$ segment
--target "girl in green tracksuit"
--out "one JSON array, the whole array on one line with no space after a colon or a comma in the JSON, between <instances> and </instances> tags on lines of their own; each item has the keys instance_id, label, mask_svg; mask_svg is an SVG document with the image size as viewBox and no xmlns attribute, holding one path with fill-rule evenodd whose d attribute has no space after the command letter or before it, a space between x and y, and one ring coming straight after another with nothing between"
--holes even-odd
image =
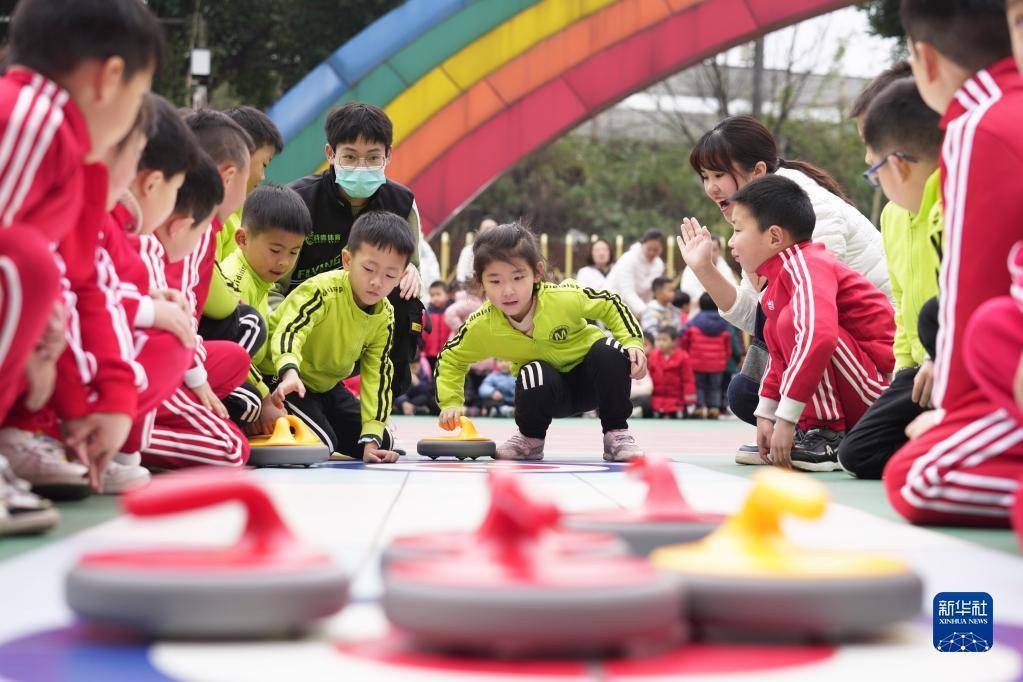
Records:
<instances>
[{"instance_id":1,"label":"girl in green tracksuit","mask_svg":"<svg viewBox=\"0 0 1023 682\"><path fill-rule=\"evenodd\" d=\"M647 374L641 326L616 293L582 288L572 279L559 285L543 282L544 262L535 236L520 223L500 225L479 236L474 245L474 272L489 300L461 326L439 355L435 371L441 427L455 429L463 409L465 376L472 363L491 357L509 361L516 378L515 415L518 431L496 450L500 459L542 460L544 440L552 419L599 409L604 438L604 460L623 462L643 454L628 429L627 420L633 410L630 400L631 379ZM610 332L609 336L587 320L600 321Z\"/></svg>"}]
</instances>

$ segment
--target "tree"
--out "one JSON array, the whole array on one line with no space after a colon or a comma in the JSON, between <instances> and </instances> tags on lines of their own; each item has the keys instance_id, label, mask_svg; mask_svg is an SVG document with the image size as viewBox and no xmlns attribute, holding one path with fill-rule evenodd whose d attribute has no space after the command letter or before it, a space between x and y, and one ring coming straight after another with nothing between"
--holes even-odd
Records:
<instances>
[{"instance_id":1,"label":"tree","mask_svg":"<svg viewBox=\"0 0 1023 682\"><path fill-rule=\"evenodd\" d=\"M212 70L210 90L216 93L213 104L223 106L243 103L265 109L342 44L403 0L306 0L299 2L278 0L149 0L149 5L164 22L170 48L168 58L154 86L155 90L177 104L188 104L187 80L191 47L208 47L212 52Z\"/></svg>"},{"instance_id":2,"label":"tree","mask_svg":"<svg viewBox=\"0 0 1023 682\"><path fill-rule=\"evenodd\" d=\"M891 38L904 38L905 34L902 27L899 15L900 0L871 0L859 8L867 14L872 34L882 37Z\"/></svg>"}]
</instances>

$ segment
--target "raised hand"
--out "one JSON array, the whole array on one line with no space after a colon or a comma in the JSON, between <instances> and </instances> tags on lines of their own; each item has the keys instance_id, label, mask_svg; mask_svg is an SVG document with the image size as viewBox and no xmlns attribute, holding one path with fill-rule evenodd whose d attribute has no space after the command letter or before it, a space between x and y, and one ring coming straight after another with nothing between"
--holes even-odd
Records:
<instances>
[{"instance_id":1,"label":"raised hand","mask_svg":"<svg viewBox=\"0 0 1023 682\"><path fill-rule=\"evenodd\" d=\"M708 229L700 225L696 218L684 218L680 227L680 234L676 239L679 248L686 265L696 271L708 267L713 267L713 252L712 248L713 238Z\"/></svg>"}]
</instances>

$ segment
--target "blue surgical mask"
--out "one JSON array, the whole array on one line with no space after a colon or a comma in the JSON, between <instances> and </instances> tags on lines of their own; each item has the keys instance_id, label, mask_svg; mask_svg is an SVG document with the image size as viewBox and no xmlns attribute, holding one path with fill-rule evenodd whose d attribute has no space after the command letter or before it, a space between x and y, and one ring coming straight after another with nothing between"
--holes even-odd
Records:
<instances>
[{"instance_id":1,"label":"blue surgical mask","mask_svg":"<svg viewBox=\"0 0 1023 682\"><path fill-rule=\"evenodd\" d=\"M334 168L337 183L349 198L362 199L372 196L386 181L384 169L370 170L364 168L344 169L335 163Z\"/></svg>"}]
</instances>

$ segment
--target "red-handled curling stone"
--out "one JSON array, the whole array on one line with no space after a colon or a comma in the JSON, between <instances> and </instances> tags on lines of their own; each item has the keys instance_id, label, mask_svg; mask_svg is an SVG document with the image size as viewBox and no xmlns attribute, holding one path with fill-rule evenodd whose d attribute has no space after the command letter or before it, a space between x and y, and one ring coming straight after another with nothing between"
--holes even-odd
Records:
<instances>
[{"instance_id":1,"label":"red-handled curling stone","mask_svg":"<svg viewBox=\"0 0 1023 682\"><path fill-rule=\"evenodd\" d=\"M647 456L633 461L628 468L629 472L641 478L648 486L646 498L640 507L622 510L605 510L563 516L562 523L568 529L616 534L624 540L635 554L645 556L660 546L691 542L701 539L719 527L727 519L723 515L700 513L691 508L682 495L673 472L671 462L661 457Z\"/></svg>"},{"instance_id":2,"label":"red-handled curling stone","mask_svg":"<svg viewBox=\"0 0 1023 682\"><path fill-rule=\"evenodd\" d=\"M501 545L508 532L507 527L516 523L514 519L509 519L504 507L492 496L487 513L479 527L471 531L437 531L395 537L381 554L381 568L385 571L395 561L426 559L453 559L465 553L476 551L483 547ZM547 551L572 557L606 557L621 556L628 553L628 547L616 536L608 533L568 530L555 526L539 534L536 541ZM558 510L553 509L557 519L564 518ZM521 485L516 478L514 485Z\"/></svg>"},{"instance_id":3,"label":"red-handled curling stone","mask_svg":"<svg viewBox=\"0 0 1023 682\"><path fill-rule=\"evenodd\" d=\"M556 551L553 544L544 540L558 519L558 510L548 502L537 501L523 491L519 481L508 472L492 471L490 477L493 515L492 540L450 558L395 560L384 575L383 609L390 620L424 644L443 648L515 655L556 654L601 651L675 640L683 631L681 612L683 597L679 582L655 570L648 562L629 556L585 556Z\"/></svg>"},{"instance_id":4,"label":"red-handled curling stone","mask_svg":"<svg viewBox=\"0 0 1023 682\"><path fill-rule=\"evenodd\" d=\"M126 494L122 504L129 513L141 517L159 517L234 501L244 506L247 516L246 528L235 544L223 547L169 547L165 549L124 550L86 554L66 577L66 598L75 614L101 624L130 627L152 636L187 637L253 637L287 633L302 629L313 621L337 612L346 603L348 582L341 569L325 554L305 545L287 528L266 492L248 478L235 472L205 470L161 476L146 488Z\"/></svg>"}]
</instances>

